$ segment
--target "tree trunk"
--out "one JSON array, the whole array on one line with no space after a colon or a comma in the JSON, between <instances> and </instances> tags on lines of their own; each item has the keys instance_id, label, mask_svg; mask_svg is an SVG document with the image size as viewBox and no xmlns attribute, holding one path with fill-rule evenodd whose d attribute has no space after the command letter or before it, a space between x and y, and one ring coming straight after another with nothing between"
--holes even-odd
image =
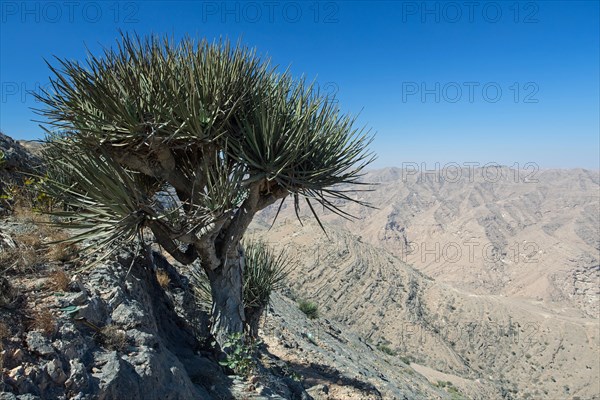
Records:
<instances>
[{"instance_id":1,"label":"tree trunk","mask_svg":"<svg viewBox=\"0 0 600 400\"><path fill-rule=\"evenodd\" d=\"M211 310L212 322L211 333L220 347L223 345L232 333L243 333L245 317L244 315L243 294L243 272L244 260L242 251L237 251L234 257L229 257L217 268L213 270L207 270L207 274L210 282L212 298L212 312ZM221 350L226 351L226 349L221 348Z\"/></svg>"},{"instance_id":2,"label":"tree trunk","mask_svg":"<svg viewBox=\"0 0 600 400\"><path fill-rule=\"evenodd\" d=\"M249 336L253 339L258 339L258 331L260 319L264 312L266 306L261 306L259 307L253 307L245 308L246 324Z\"/></svg>"}]
</instances>

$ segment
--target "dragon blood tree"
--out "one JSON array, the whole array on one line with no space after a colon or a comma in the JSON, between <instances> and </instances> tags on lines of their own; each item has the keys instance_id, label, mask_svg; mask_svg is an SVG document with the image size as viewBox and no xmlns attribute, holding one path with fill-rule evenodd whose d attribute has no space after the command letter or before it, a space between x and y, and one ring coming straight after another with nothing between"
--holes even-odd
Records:
<instances>
[{"instance_id":1,"label":"dragon blood tree","mask_svg":"<svg viewBox=\"0 0 600 400\"><path fill-rule=\"evenodd\" d=\"M144 38L122 35L115 47L105 49L101 57L89 54L85 64L61 59L52 67L51 87L36 96L43 105L37 112L42 115L48 132L62 132L48 135L46 153L48 173L46 192L63 203L61 223L77 230L74 241L90 240L94 250L110 248L122 240L139 240L141 229L151 230L156 241L179 263L200 265L208 277L212 299L212 334L221 345L230 334L243 331L245 320L243 298L244 252L240 242L254 215L263 208L292 196L297 213L302 200L321 224L314 209L315 204L342 215L347 215L339 206L340 200L360 202L348 196L347 184L357 184L363 170L374 158L367 148L373 138L362 128L356 129L354 118L341 114L334 99L328 98L302 79L294 79L288 71L280 72L250 49L224 41L210 43L187 38L178 43L153 36Z\"/></svg>"}]
</instances>

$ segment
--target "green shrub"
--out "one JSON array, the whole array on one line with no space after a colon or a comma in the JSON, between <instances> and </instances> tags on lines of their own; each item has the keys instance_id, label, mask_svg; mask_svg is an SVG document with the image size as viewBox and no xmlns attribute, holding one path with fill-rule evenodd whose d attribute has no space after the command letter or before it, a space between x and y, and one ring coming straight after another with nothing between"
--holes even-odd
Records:
<instances>
[{"instance_id":1,"label":"green shrub","mask_svg":"<svg viewBox=\"0 0 600 400\"><path fill-rule=\"evenodd\" d=\"M408 365L410 365L414 360L409 356L401 356L400 359L402 362Z\"/></svg>"},{"instance_id":2,"label":"green shrub","mask_svg":"<svg viewBox=\"0 0 600 400\"><path fill-rule=\"evenodd\" d=\"M320 316L319 315L318 307L316 303L305 300L301 300L298 304L300 310L310 319L316 319Z\"/></svg>"},{"instance_id":3,"label":"green shrub","mask_svg":"<svg viewBox=\"0 0 600 400\"><path fill-rule=\"evenodd\" d=\"M386 345L385 345L382 344L377 346L377 349L388 355L392 356L396 356L397 352L392 349Z\"/></svg>"},{"instance_id":4,"label":"green shrub","mask_svg":"<svg viewBox=\"0 0 600 400\"><path fill-rule=\"evenodd\" d=\"M28 214L32 212L50 212L55 206L55 201L49 197L42 187L45 177L26 177L21 180L18 178L11 178L4 181L0 182L0 205L11 210L19 209L22 215L23 211Z\"/></svg>"},{"instance_id":5,"label":"green shrub","mask_svg":"<svg viewBox=\"0 0 600 400\"><path fill-rule=\"evenodd\" d=\"M226 341L222 344L222 348L225 352L226 356L225 360L219 362L220 365L230 368L236 375L249 376L256 367L256 363L254 357L260 344L259 340L253 342L246 340L242 333L235 333L230 335Z\"/></svg>"},{"instance_id":6,"label":"green shrub","mask_svg":"<svg viewBox=\"0 0 600 400\"><path fill-rule=\"evenodd\" d=\"M254 308L265 307L269 302L271 293L275 290L281 289L284 279L288 276L290 261L284 250L277 252L272 249L261 240L249 240L243 242L245 253L245 262L243 294L245 308Z\"/></svg>"},{"instance_id":7,"label":"green shrub","mask_svg":"<svg viewBox=\"0 0 600 400\"><path fill-rule=\"evenodd\" d=\"M283 282L289 273L290 260L284 250L277 252L269 247L262 240L245 240L243 244L245 251L245 267L243 273L244 282L243 287L243 299L246 321L246 327L249 334L252 338L258 337L258 328L260 319L266 307L269 303L271 294L274 290L282 289Z\"/></svg>"}]
</instances>

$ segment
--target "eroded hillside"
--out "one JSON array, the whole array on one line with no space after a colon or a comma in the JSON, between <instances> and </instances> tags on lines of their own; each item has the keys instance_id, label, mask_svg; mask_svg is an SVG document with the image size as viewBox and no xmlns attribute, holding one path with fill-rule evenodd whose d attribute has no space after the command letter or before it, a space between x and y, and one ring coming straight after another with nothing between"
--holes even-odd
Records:
<instances>
[{"instance_id":1,"label":"eroded hillside","mask_svg":"<svg viewBox=\"0 0 600 400\"><path fill-rule=\"evenodd\" d=\"M345 210L357 217L357 221L348 221L322 209L323 219L335 227L355 232L362 240L382 248L435 279L470 293L485 295L493 294L527 299L535 303L543 302L555 310L563 310L565 315L577 315L597 318L600 313L600 176L598 171L575 170L518 170L502 167L455 170L441 169L439 173L391 168L369 172L362 180L375 184L367 187L372 190L355 194L376 208L365 208L352 203L346 205ZM280 214L281 220L294 218L293 204L287 201ZM262 222L270 224L277 209L273 207L261 215Z\"/></svg>"},{"instance_id":2,"label":"eroded hillside","mask_svg":"<svg viewBox=\"0 0 600 400\"><path fill-rule=\"evenodd\" d=\"M597 398L600 391L598 384L599 327L598 320L576 316L566 316L541 304L535 305L529 301L497 295L481 295L468 293L432 279L403 262L390 253L365 242L363 226L357 224L353 234L328 225L326 237L315 222L304 220L303 225L292 219L284 219L268 232L264 226L255 228L274 245L285 247L301 259L300 266L293 271L288 283L298 296L313 300L323 307L328 318L344 323L375 345L386 346L401 357L413 360L413 368L430 377L432 382L447 379L469 398Z\"/></svg>"}]
</instances>

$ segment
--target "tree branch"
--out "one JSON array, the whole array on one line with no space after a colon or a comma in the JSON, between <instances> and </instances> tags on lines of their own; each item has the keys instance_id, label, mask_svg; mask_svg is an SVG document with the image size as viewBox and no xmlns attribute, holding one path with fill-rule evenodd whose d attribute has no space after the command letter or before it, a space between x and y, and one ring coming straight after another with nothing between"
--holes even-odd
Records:
<instances>
[{"instance_id":1,"label":"tree branch","mask_svg":"<svg viewBox=\"0 0 600 400\"><path fill-rule=\"evenodd\" d=\"M166 143L161 141L157 142L153 142L150 149L154 150L158 161L161 167L161 177L173 186L176 190L181 201L185 202L190 200L191 198L192 185L190 180L185 177L181 170L177 168L177 163L170 149Z\"/></svg>"},{"instance_id":2,"label":"tree branch","mask_svg":"<svg viewBox=\"0 0 600 400\"><path fill-rule=\"evenodd\" d=\"M257 205L257 211L262 209L271 205L277 201L286 197L289 193L289 191L277 184L274 186L269 188L269 190L265 193L261 193L261 195Z\"/></svg>"},{"instance_id":3,"label":"tree branch","mask_svg":"<svg viewBox=\"0 0 600 400\"><path fill-rule=\"evenodd\" d=\"M217 247L219 257L223 258L228 256L232 246L241 240L242 237L257 210L257 205L260 198L260 188L261 182L256 182L248 188L248 196L236 212L233 218L227 227L222 237L222 242L218 249Z\"/></svg>"},{"instance_id":4,"label":"tree branch","mask_svg":"<svg viewBox=\"0 0 600 400\"><path fill-rule=\"evenodd\" d=\"M233 247L240 241L251 222L256 212L274 203L289 194L287 190L276 184L273 186L265 180L257 182L250 186L248 196L237 211L233 219L226 229L222 239L223 240L218 253L221 258L228 256Z\"/></svg>"},{"instance_id":5,"label":"tree branch","mask_svg":"<svg viewBox=\"0 0 600 400\"><path fill-rule=\"evenodd\" d=\"M163 147L164 150L158 150L157 153L159 164L151 164L148 158L141 157L132 152L130 149L120 149L113 146L104 146L108 153L120 164L126 167L157 179L165 181L172 185L176 190L181 201L185 201L189 200L192 185L179 170L176 169L176 166L170 162L175 160L169 161L169 157L174 158L167 147ZM164 167L173 167L172 171ZM167 156L165 150L169 153Z\"/></svg>"},{"instance_id":6,"label":"tree branch","mask_svg":"<svg viewBox=\"0 0 600 400\"><path fill-rule=\"evenodd\" d=\"M171 255L178 261L183 264L190 264L199 257L193 244L188 244L187 250L183 253L179 248L179 247L171 237L171 233L160 221L152 220L148 224L159 244Z\"/></svg>"}]
</instances>

